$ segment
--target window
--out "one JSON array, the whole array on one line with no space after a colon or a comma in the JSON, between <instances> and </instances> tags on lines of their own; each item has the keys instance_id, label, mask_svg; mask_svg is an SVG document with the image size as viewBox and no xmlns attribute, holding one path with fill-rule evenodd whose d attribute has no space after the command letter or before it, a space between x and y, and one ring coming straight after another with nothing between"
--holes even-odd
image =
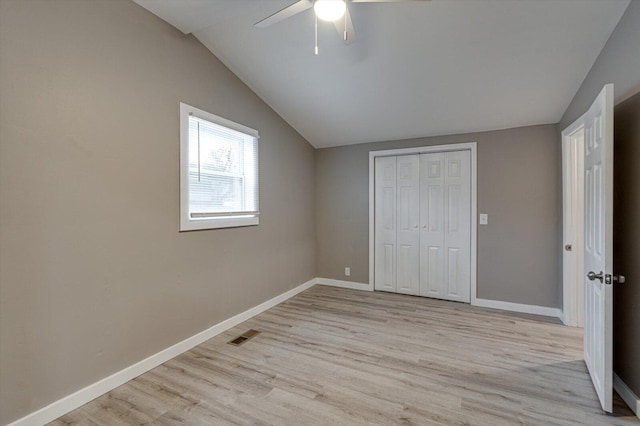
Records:
<instances>
[{"instance_id":1,"label":"window","mask_svg":"<svg viewBox=\"0 0 640 426\"><path fill-rule=\"evenodd\" d=\"M181 103L180 108L180 164L181 198L180 231L254 225L259 223L258 191L258 132L247 127Z\"/></svg>"}]
</instances>

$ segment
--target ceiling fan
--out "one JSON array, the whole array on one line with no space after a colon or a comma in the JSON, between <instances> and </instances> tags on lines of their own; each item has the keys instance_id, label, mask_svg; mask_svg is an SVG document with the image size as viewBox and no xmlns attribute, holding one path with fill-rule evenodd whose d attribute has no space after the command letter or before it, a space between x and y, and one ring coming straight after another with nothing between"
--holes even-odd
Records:
<instances>
[{"instance_id":1,"label":"ceiling fan","mask_svg":"<svg viewBox=\"0 0 640 426\"><path fill-rule=\"evenodd\" d=\"M315 14L315 54L318 55L317 31L318 19L334 23L335 28L346 44L352 44L355 40L355 34L349 10L348 3L384 3L382 2L394 3L412 1L431 1L429 0L300 0L278 11L254 24L256 27L265 28L309 9L313 7Z\"/></svg>"}]
</instances>

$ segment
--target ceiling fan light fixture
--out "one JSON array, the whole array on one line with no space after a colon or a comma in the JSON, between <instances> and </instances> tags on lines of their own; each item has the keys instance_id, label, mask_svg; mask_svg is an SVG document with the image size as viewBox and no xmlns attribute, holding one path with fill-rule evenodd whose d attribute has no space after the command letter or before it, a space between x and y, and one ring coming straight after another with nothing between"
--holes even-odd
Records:
<instances>
[{"instance_id":1,"label":"ceiling fan light fixture","mask_svg":"<svg viewBox=\"0 0 640 426\"><path fill-rule=\"evenodd\" d=\"M344 0L316 0L314 3L314 10L317 17L325 21L335 21L339 19L344 16L346 9L346 5Z\"/></svg>"}]
</instances>

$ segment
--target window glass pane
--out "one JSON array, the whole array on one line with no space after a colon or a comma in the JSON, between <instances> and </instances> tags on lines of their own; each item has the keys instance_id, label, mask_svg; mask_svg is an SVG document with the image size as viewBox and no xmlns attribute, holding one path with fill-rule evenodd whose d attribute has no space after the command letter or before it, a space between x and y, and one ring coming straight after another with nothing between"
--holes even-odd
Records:
<instances>
[{"instance_id":1,"label":"window glass pane","mask_svg":"<svg viewBox=\"0 0 640 426\"><path fill-rule=\"evenodd\" d=\"M198 180L198 173L190 170L189 174L191 195L190 204L191 213L209 213L232 212L238 212L243 210L243 186L242 177L237 177L205 173L200 173L200 180Z\"/></svg>"},{"instance_id":2,"label":"window glass pane","mask_svg":"<svg viewBox=\"0 0 640 426\"><path fill-rule=\"evenodd\" d=\"M257 142L254 138L196 117L191 116L189 120L189 169L190 213L213 213L257 211Z\"/></svg>"}]
</instances>

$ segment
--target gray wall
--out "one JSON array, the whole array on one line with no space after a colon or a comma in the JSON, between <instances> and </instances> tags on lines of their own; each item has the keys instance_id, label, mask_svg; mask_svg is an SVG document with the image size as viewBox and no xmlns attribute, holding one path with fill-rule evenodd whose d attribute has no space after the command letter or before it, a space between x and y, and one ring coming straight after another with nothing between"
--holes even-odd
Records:
<instances>
[{"instance_id":1,"label":"gray wall","mask_svg":"<svg viewBox=\"0 0 640 426\"><path fill-rule=\"evenodd\" d=\"M614 370L636 394L640 396L640 343L638 331L640 327L640 267L637 262L640 251L640 221L636 207L640 204L640 173L638 167L640 159L640 98L636 93L640 92L640 0L632 0L566 111L558 128L563 129L585 112L605 84L614 83L616 105L614 115L615 137L615 179L614 224L614 260L616 273L627 275L627 284L616 286L614 290Z\"/></svg>"},{"instance_id":2,"label":"gray wall","mask_svg":"<svg viewBox=\"0 0 640 426\"><path fill-rule=\"evenodd\" d=\"M637 210L640 204L640 132L640 93L616 106L614 116L615 130L614 218L614 272L625 275L627 283L614 286L614 370L633 391L636 395L640 395L640 267L638 260L640 250L640 217Z\"/></svg>"},{"instance_id":3,"label":"gray wall","mask_svg":"<svg viewBox=\"0 0 640 426\"><path fill-rule=\"evenodd\" d=\"M478 297L503 301L553 307L561 307L561 287L559 283L561 220L561 176L560 161L561 153L557 125L542 125L489 132L345 146L318 150L316 160L317 272L319 277L367 283L369 279L368 248L368 151L477 141L478 145L478 212L489 213L489 225L478 226ZM351 266L351 277L344 277L345 266Z\"/></svg>"},{"instance_id":4,"label":"gray wall","mask_svg":"<svg viewBox=\"0 0 640 426\"><path fill-rule=\"evenodd\" d=\"M0 317L0 425L12 421L219 322L315 277L314 149L201 45L130 1L46 1L0 0ZM261 223L256 227L178 233L178 117L180 100L260 131Z\"/></svg>"},{"instance_id":5,"label":"gray wall","mask_svg":"<svg viewBox=\"0 0 640 426\"><path fill-rule=\"evenodd\" d=\"M559 129L563 130L585 112L602 89L605 84L614 83L615 101L618 102L627 98L640 90L640 0L631 0L630 4L602 50L564 114L559 124Z\"/></svg>"}]
</instances>

